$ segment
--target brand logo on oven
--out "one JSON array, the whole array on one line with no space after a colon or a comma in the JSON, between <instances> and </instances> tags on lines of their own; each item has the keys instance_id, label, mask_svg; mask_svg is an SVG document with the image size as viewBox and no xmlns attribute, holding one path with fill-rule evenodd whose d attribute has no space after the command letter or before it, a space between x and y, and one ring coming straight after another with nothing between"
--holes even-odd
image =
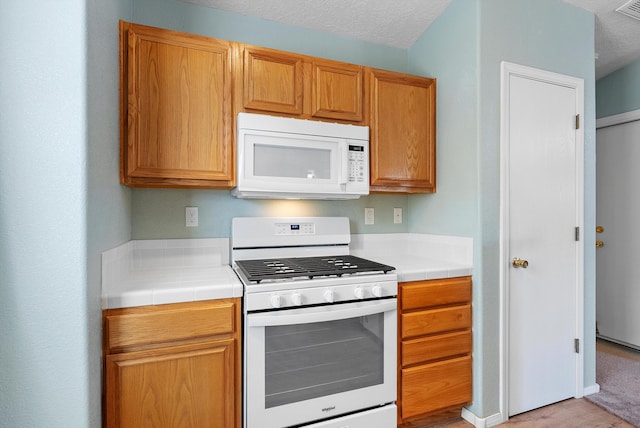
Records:
<instances>
[{"instance_id":1,"label":"brand logo on oven","mask_svg":"<svg viewBox=\"0 0 640 428\"><path fill-rule=\"evenodd\" d=\"M334 410L335 410L335 406L330 406L332 407L327 407L322 409L322 412L330 412Z\"/></svg>"}]
</instances>

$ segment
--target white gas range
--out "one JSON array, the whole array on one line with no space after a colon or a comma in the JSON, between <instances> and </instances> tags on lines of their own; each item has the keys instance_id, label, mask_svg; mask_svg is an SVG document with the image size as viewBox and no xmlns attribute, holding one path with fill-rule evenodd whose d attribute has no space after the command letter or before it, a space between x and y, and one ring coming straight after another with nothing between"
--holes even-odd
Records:
<instances>
[{"instance_id":1,"label":"white gas range","mask_svg":"<svg viewBox=\"0 0 640 428\"><path fill-rule=\"evenodd\" d=\"M234 218L232 225L232 265L244 285L244 428L308 427L343 428L396 427L396 420L397 278L394 267L349 255L350 230L348 218L338 217L261 218Z\"/></svg>"}]
</instances>

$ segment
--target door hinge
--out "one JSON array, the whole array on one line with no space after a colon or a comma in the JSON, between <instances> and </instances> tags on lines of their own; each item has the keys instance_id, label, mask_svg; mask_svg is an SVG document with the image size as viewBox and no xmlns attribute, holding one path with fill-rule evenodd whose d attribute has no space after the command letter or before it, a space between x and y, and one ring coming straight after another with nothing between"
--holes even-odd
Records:
<instances>
[{"instance_id":1,"label":"door hinge","mask_svg":"<svg viewBox=\"0 0 640 428\"><path fill-rule=\"evenodd\" d=\"M580 129L580 116L578 113L575 117L575 130Z\"/></svg>"},{"instance_id":2,"label":"door hinge","mask_svg":"<svg viewBox=\"0 0 640 428\"><path fill-rule=\"evenodd\" d=\"M575 353L580 353L580 341L577 337L575 340L574 338L574 345Z\"/></svg>"},{"instance_id":3,"label":"door hinge","mask_svg":"<svg viewBox=\"0 0 640 428\"><path fill-rule=\"evenodd\" d=\"M580 239L580 227L575 227L575 241L579 241Z\"/></svg>"}]
</instances>

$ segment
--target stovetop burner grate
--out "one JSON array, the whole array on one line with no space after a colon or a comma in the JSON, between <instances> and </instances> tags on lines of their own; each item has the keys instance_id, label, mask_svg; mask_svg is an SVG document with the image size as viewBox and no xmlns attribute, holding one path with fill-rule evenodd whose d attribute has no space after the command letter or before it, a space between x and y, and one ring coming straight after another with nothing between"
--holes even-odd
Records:
<instances>
[{"instance_id":1,"label":"stovetop burner grate","mask_svg":"<svg viewBox=\"0 0 640 428\"><path fill-rule=\"evenodd\" d=\"M386 273L396 269L391 266L349 255L341 256L315 257L286 258L245 260L236 261L237 266L248 280L252 282L259 282L265 280L282 279L304 277L311 279L318 276L341 276L346 274L382 272Z\"/></svg>"}]
</instances>

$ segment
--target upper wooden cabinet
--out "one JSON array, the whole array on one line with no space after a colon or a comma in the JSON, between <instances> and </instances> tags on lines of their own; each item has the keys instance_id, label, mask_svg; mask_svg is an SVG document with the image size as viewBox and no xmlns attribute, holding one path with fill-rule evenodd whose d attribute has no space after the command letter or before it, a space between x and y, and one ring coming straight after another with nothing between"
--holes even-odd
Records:
<instances>
[{"instance_id":1,"label":"upper wooden cabinet","mask_svg":"<svg viewBox=\"0 0 640 428\"><path fill-rule=\"evenodd\" d=\"M436 112L436 80L399 73L375 69L367 69L369 118L370 134L371 192L431 193L436 191Z\"/></svg>"},{"instance_id":2,"label":"upper wooden cabinet","mask_svg":"<svg viewBox=\"0 0 640 428\"><path fill-rule=\"evenodd\" d=\"M312 105L311 116L317 118L338 119L358 123L363 120L363 80L364 68L360 66L326 60L314 59L312 63Z\"/></svg>"},{"instance_id":3,"label":"upper wooden cabinet","mask_svg":"<svg viewBox=\"0 0 640 428\"><path fill-rule=\"evenodd\" d=\"M131 186L156 187L189 187L232 188L235 183L233 139L232 79L233 57L233 43L225 41L150 27L120 22L121 123L121 182Z\"/></svg>"},{"instance_id":4,"label":"upper wooden cabinet","mask_svg":"<svg viewBox=\"0 0 640 428\"><path fill-rule=\"evenodd\" d=\"M237 72L236 81L237 86L242 89L236 98L238 106L237 111L263 112L309 119L330 119L360 124L363 120L363 67L356 65L311 57L303 55L246 45L240 45L242 62L238 62L242 69Z\"/></svg>"},{"instance_id":5,"label":"upper wooden cabinet","mask_svg":"<svg viewBox=\"0 0 640 428\"><path fill-rule=\"evenodd\" d=\"M128 23L120 21L120 50L121 158L120 179L123 184L136 187L171 187L229 189L235 187L235 118L239 111L370 126L370 192L375 193L430 193L436 191L436 80L271 49Z\"/></svg>"},{"instance_id":6,"label":"upper wooden cabinet","mask_svg":"<svg viewBox=\"0 0 640 428\"><path fill-rule=\"evenodd\" d=\"M243 52L243 105L245 109L277 112L294 115L303 115L303 61L301 56L273 50L246 46Z\"/></svg>"}]
</instances>

